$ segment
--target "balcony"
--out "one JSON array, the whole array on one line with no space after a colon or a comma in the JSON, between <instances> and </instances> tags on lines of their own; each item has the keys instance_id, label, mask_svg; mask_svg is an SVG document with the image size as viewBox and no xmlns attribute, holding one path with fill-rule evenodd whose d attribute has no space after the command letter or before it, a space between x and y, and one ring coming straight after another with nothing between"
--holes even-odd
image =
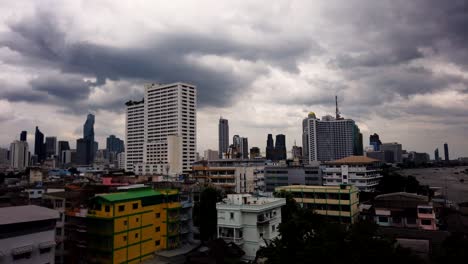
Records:
<instances>
[{"instance_id":1,"label":"balcony","mask_svg":"<svg viewBox=\"0 0 468 264\"><path fill-rule=\"evenodd\" d=\"M261 216L257 216L257 226L262 225L263 225L269 224L270 221L276 219L276 216L270 217Z\"/></svg>"},{"instance_id":2,"label":"balcony","mask_svg":"<svg viewBox=\"0 0 468 264\"><path fill-rule=\"evenodd\" d=\"M222 238L226 243L234 242L237 245L241 245L245 242L244 241L242 237L241 238L227 237L223 236L219 236L218 238Z\"/></svg>"}]
</instances>

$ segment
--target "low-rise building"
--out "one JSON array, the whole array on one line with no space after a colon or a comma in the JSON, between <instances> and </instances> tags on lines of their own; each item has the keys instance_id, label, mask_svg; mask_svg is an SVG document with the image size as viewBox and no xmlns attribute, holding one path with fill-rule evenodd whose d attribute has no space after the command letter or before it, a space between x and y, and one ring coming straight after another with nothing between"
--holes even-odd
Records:
<instances>
[{"instance_id":1,"label":"low-rise building","mask_svg":"<svg viewBox=\"0 0 468 264\"><path fill-rule=\"evenodd\" d=\"M281 221L281 207L286 204L285 198L276 198L254 197L248 194L230 194L221 202L217 203L216 207L218 218L218 238L222 238L227 242L233 242L241 247L245 253L244 258L251 261L255 258L257 250L262 246L265 246L265 242L275 238L279 235L278 228Z\"/></svg>"},{"instance_id":2,"label":"low-rise building","mask_svg":"<svg viewBox=\"0 0 468 264\"><path fill-rule=\"evenodd\" d=\"M191 200L186 199L181 203L179 197L179 192L175 190L164 190L158 191L147 187L137 188L128 186L117 188L117 192L97 195L91 200L89 209L76 209L66 213L71 216L67 224L74 227L68 232L77 246L72 252L80 252L80 247L86 249L81 252L87 255L83 258L89 263L136 263L153 258L155 252L168 249L176 249L186 242L190 243L192 238L191 209L192 205Z\"/></svg>"},{"instance_id":3,"label":"low-rise building","mask_svg":"<svg viewBox=\"0 0 468 264\"><path fill-rule=\"evenodd\" d=\"M293 185L322 185L322 173L321 168L318 164L314 165L296 165L279 164L275 165L270 165L265 167L265 183L267 192L273 192L277 187Z\"/></svg>"},{"instance_id":4,"label":"low-rise building","mask_svg":"<svg viewBox=\"0 0 468 264\"><path fill-rule=\"evenodd\" d=\"M264 177L264 172L265 164L261 160L260 162L253 160L243 160L244 162L229 160L216 160L212 161L206 161L195 164L192 168L191 174L194 179L202 183L208 183L223 188L226 192L233 193L231 192L240 193L251 193L260 191L264 191L265 186Z\"/></svg>"},{"instance_id":5,"label":"low-rise building","mask_svg":"<svg viewBox=\"0 0 468 264\"><path fill-rule=\"evenodd\" d=\"M284 191L291 192L296 202L300 204L301 207L313 210L317 214L325 216L330 219L343 223L352 223L356 222L359 216L359 210L358 206L359 202L359 191L354 185L343 185L337 186L312 186L298 185L278 187L274 190L277 192Z\"/></svg>"},{"instance_id":6,"label":"low-rise building","mask_svg":"<svg viewBox=\"0 0 468 264\"><path fill-rule=\"evenodd\" d=\"M55 223L57 218L59 218L59 213L50 209L33 205L28 205L24 206L20 206L0 208L0 263L16 263L20 264L33 263L55 263Z\"/></svg>"},{"instance_id":7,"label":"low-rise building","mask_svg":"<svg viewBox=\"0 0 468 264\"><path fill-rule=\"evenodd\" d=\"M55 259L55 263L59 264L64 263L65 251L64 243L65 239L65 211L67 199L65 198L70 197L70 193L68 193L63 191L61 192L46 193L42 195L42 205L54 210L59 213L59 217L56 222L55 235L56 246Z\"/></svg>"},{"instance_id":8,"label":"low-rise building","mask_svg":"<svg viewBox=\"0 0 468 264\"><path fill-rule=\"evenodd\" d=\"M410 193L400 192L396 193L392 193L379 195L374 198L373 207L373 218L376 223L381 226L386 226L406 228L414 228L426 230L437 230L435 213L432 204L429 200L428 197Z\"/></svg>"},{"instance_id":9,"label":"low-rise building","mask_svg":"<svg viewBox=\"0 0 468 264\"><path fill-rule=\"evenodd\" d=\"M350 156L345 158L325 163L325 167L323 170L323 186L338 186L342 184L354 184L360 191L367 192L373 192L383 176L381 174L381 162L378 160L363 156Z\"/></svg>"}]
</instances>

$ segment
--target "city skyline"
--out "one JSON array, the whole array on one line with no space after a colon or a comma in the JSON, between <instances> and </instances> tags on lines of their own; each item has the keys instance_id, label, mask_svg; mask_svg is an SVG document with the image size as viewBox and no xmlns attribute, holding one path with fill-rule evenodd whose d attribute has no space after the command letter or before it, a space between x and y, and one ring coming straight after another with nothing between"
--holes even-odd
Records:
<instances>
[{"instance_id":1,"label":"city skyline","mask_svg":"<svg viewBox=\"0 0 468 264\"><path fill-rule=\"evenodd\" d=\"M355 120L366 140L373 133L379 134L383 143L398 142L406 149L433 154L435 147L441 150L445 142L449 143L451 159L468 155L468 142L464 139L467 128L466 58L467 49L463 44L465 21L454 20L464 9L451 2L407 2L363 1L312 3L305 2L249 3L210 3L136 4L130 8L123 4L110 2L106 4L66 4L50 0L50 5L32 2L8 3L0 7L0 58L2 71L0 75L0 119L2 123L0 146L7 147L24 130L29 133L27 141L31 151L34 145L34 128L38 125L44 135L71 142L72 149L82 132L82 122L87 113L96 114L95 137L103 149L106 137L113 134L125 139L125 100L143 98L143 83L180 81L192 83L198 87L197 152L218 148L217 136L219 115L229 120L230 132L248 137L250 145L265 150L265 138L268 133L285 135L288 151L295 141L301 146L301 122L311 110L319 117L334 113L334 96L339 95L342 116ZM173 11L208 4L201 14L181 14ZM120 15L120 21L96 15L104 12ZM440 18L433 21L425 20L430 15ZM43 6L55 6L49 10Z\"/></svg>"}]
</instances>

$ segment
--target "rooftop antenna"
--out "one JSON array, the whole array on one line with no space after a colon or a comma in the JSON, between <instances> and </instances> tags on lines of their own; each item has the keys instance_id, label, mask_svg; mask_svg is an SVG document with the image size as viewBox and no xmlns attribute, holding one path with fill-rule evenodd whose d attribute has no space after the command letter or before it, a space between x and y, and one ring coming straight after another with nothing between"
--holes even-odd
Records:
<instances>
[{"instance_id":1,"label":"rooftop antenna","mask_svg":"<svg viewBox=\"0 0 468 264\"><path fill-rule=\"evenodd\" d=\"M341 118L338 106L338 100L336 95L335 97L336 111L336 118L337 120L341 119Z\"/></svg>"}]
</instances>

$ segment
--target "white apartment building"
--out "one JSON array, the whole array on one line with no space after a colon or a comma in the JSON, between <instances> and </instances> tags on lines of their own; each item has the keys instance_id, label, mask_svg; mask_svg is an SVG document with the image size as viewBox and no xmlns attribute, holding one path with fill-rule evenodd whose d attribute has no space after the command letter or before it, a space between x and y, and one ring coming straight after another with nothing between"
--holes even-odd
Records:
<instances>
[{"instance_id":1,"label":"white apartment building","mask_svg":"<svg viewBox=\"0 0 468 264\"><path fill-rule=\"evenodd\" d=\"M13 169L24 170L29 164L29 152L28 143L24 141L20 141L16 140L10 145L10 156L11 166Z\"/></svg>"},{"instance_id":2,"label":"white apartment building","mask_svg":"<svg viewBox=\"0 0 468 264\"><path fill-rule=\"evenodd\" d=\"M276 198L254 197L248 194L230 194L221 202L217 203L218 229L217 237L223 239L227 242L233 242L240 246L245 252L244 258L247 260L254 260L257 251L261 246L265 246L265 242L275 238L279 235L278 227L281 222L281 207L286 204L285 198Z\"/></svg>"},{"instance_id":3,"label":"white apartment building","mask_svg":"<svg viewBox=\"0 0 468 264\"><path fill-rule=\"evenodd\" d=\"M303 158L306 163L311 164L317 161L321 162L335 160L353 155L357 146L359 137L357 127L354 121L350 119L337 118L328 115L321 118L323 120L317 119L315 113L311 112L303 121Z\"/></svg>"},{"instance_id":4,"label":"white apartment building","mask_svg":"<svg viewBox=\"0 0 468 264\"><path fill-rule=\"evenodd\" d=\"M196 161L196 105L197 91L195 86L183 83L174 83L165 85L157 84L149 84L145 86L145 97L143 101L137 102L127 102L127 117L126 140L127 144L126 159L126 169L140 175L159 174L177 175L185 171L190 171L192 163Z\"/></svg>"},{"instance_id":5,"label":"white apartment building","mask_svg":"<svg viewBox=\"0 0 468 264\"><path fill-rule=\"evenodd\" d=\"M20 206L0 208L0 263L15 263L19 264L34 263L55 263L55 247L56 243L55 238L56 219L59 218L59 212L48 208L30 205Z\"/></svg>"},{"instance_id":6,"label":"white apartment building","mask_svg":"<svg viewBox=\"0 0 468 264\"><path fill-rule=\"evenodd\" d=\"M124 152L122 152L117 154L117 165L118 169L125 169L125 161L126 153Z\"/></svg>"},{"instance_id":7,"label":"white apartment building","mask_svg":"<svg viewBox=\"0 0 468 264\"><path fill-rule=\"evenodd\" d=\"M354 184L360 191L367 192L373 192L383 176L381 175L381 171L379 167L381 161L363 156L351 156L345 158L325 163L325 167L322 172L323 178L323 185L328 186L337 186L343 184Z\"/></svg>"}]
</instances>

